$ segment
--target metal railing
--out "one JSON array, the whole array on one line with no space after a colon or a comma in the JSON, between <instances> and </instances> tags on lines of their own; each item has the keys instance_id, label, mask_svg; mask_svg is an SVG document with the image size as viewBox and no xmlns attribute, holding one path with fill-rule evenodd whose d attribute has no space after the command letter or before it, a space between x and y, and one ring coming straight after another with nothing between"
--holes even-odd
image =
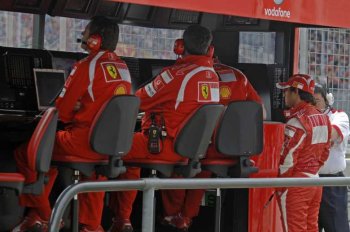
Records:
<instances>
[{"instance_id":1,"label":"metal railing","mask_svg":"<svg viewBox=\"0 0 350 232\"><path fill-rule=\"evenodd\" d=\"M133 190L139 190L143 191L142 227L142 232L152 232L154 228L154 191L160 189L210 189L249 188L258 188L281 187L314 186L350 186L350 177L325 177L323 178L241 178L243 179L225 178L221 179L217 178L199 179L200 178L184 179L168 179L148 178L130 181L122 181L116 180L112 181L90 182L83 182L71 185L63 191L57 200L52 212L52 215L49 224L49 232L57 232L58 230L60 221L67 206L76 194L87 192L101 192Z\"/></svg>"}]
</instances>

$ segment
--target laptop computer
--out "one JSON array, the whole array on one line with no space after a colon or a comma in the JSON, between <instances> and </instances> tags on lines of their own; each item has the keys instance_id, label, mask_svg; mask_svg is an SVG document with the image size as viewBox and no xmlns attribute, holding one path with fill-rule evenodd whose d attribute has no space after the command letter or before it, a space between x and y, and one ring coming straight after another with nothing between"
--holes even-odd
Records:
<instances>
[{"instance_id":1,"label":"laptop computer","mask_svg":"<svg viewBox=\"0 0 350 232\"><path fill-rule=\"evenodd\" d=\"M39 110L46 110L49 106L54 106L55 100L59 95L64 85L65 81L65 71L56 69L43 69L33 68L34 75L35 85L36 90L37 104Z\"/></svg>"}]
</instances>

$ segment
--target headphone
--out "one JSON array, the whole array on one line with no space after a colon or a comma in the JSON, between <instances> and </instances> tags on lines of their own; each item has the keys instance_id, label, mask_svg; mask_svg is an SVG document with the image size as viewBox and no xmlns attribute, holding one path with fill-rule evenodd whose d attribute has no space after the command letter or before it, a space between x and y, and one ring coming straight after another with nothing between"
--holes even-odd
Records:
<instances>
[{"instance_id":1,"label":"headphone","mask_svg":"<svg viewBox=\"0 0 350 232\"><path fill-rule=\"evenodd\" d=\"M184 40L182 39L176 39L174 43L174 45L173 50L175 54L179 56L184 54L185 49L184 46Z\"/></svg>"},{"instance_id":2,"label":"headphone","mask_svg":"<svg viewBox=\"0 0 350 232\"><path fill-rule=\"evenodd\" d=\"M174 45L173 50L175 54L179 56L183 55L185 51L184 40L182 39L176 39L174 43ZM211 44L208 48L207 53L206 55L211 58L213 57L214 53L214 46L212 45Z\"/></svg>"},{"instance_id":3,"label":"headphone","mask_svg":"<svg viewBox=\"0 0 350 232\"><path fill-rule=\"evenodd\" d=\"M328 90L327 86L325 87L318 83L316 83L315 86L319 88L323 91L325 96L323 96L322 92L321 94L323 98L324 97L327 102L330 107L333 105L335 100L333 94L330 92Z\"/></svg>"},{"instance_id":4,"label":"headphone","mask_svg":"<svg viewBox=\"0 0 350 232\"><path fill-rule=\"evenodd\" d=\"M98 34L92 34L94 35L89 35L91 36L87 39L86 44L89 50L93 51L91 52L96 52L100 50L102 43L102 36Z\"/></svg>"}]
</instances>

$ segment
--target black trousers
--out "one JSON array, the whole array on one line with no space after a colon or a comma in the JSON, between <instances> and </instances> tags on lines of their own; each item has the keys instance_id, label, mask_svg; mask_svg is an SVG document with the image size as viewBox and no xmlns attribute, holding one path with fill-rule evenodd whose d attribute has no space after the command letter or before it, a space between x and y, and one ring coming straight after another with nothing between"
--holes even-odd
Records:
<instances>
[{"instance_id":1,"label":"black trousers","mask_svg":"<svg viewBox=\"0 0 350 232\"><path fill-rule=\"evenodd\" d=\"M330 187L323 187L323 193L320 207L319 216L319 231L321 232L323 228L325 232L350 232L349 230L348 213L347 208L348 202L347 191L348 193L347 187L339 186L334 186ZM326 175L320 175L320 177L342 177L344 176L342 172L341 173Z\"/></svg>"}]
</instances>

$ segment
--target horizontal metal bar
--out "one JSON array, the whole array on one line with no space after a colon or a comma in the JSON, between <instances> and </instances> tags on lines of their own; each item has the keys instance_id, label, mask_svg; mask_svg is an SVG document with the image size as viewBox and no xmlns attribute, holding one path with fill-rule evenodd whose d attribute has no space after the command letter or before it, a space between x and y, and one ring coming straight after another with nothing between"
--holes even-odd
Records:
<instances>
[{"instance_id":1,"label":"horizontal metal bar","mask_svg":"<svg viewBox=\"0 0 350 232\"><path fill-rule=\"evenodd\" d=\"M194 189L239 188L258 188L281 187L312 186L346 186L350 185L350 177L325 177L321 178L221 178L206 178L176 179L168 179L148 178L131 181L111 181L89 182L82 182L72 185L63 191L59 197L53 209L49 227L50 232L58 231L59 222L63 215L63 213L68 204L75 194L86 192L112 191L137 190L144 190L149 188L160 189Z\"/></svg>"},{"instance_id":2,"label":"horizontal metal bar","mask_svg":"<svg viewBox=\"0 0 350 232\"><path fill-rule=\"evenodd\" d=\"M148 178L144 179L146 183L146 187L153 187L156 189L195 189L238 188L256 188L279 187L308 186L346 186L350 185L350 177L324 177L320 178L207 178L175 179L166 179Z\"/></svg>"}]
</instances>

